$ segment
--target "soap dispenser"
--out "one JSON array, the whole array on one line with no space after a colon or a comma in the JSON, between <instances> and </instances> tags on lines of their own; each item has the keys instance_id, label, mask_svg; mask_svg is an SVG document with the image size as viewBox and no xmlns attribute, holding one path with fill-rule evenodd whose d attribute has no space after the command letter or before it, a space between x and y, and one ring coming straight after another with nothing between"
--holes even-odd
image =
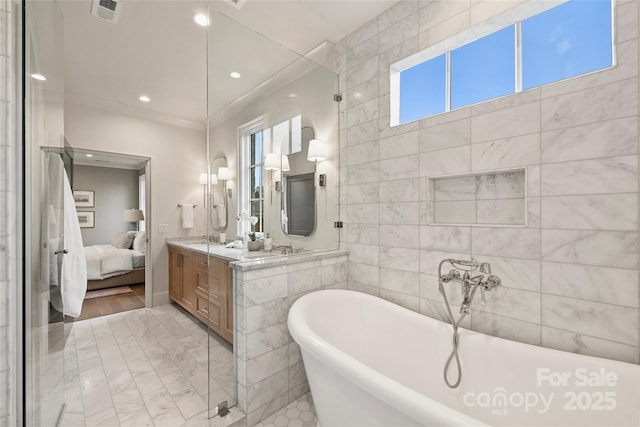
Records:
<instances>
[{"instance_id":1,"label":"soap dispenser","mask_svg":"<svg viewBox=\"0 0 640 427\"><path fill-rule=\"evenodd\" d=\"M272 240L269 233L267 233L265 238L264 241L264 251L270 252L272 249Z\"/></svg>"}]
</instances>

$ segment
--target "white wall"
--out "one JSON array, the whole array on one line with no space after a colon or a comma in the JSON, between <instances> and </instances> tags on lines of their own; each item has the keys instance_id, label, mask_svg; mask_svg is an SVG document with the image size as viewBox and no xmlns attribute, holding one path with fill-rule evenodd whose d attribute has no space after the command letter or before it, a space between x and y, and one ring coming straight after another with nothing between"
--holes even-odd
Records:
<instances>
[{"instance_id":1,"label":"white wall","mask_svg":"<svg viewBox=\"0 0 640 427\"><path fill-rule=\"evenodd\" d=\"M149 157L151 168L150 180L151 186L151 208L148 212L151 228L147 230L150 240L151 259L146 261L153 263L153 305L168 303L168 253L165 238L170 237L204 235L204 217L202 188L198 182L200 172L205 170L205 130L197 130L170 125L159 122L119 114L86 106L66 103L65 108L65 127L66 137L71 147ZM198 204L195 214L195 227L189 230L181 228L181 213L177 203L191 203ZM169 234L158 234L158 224L169 224Z\"/></svg>"},{"instance_id":2,"label":"white wall","mask_svg":"<svg viewBox=\"0 0 640 427\"><path fill-rule=\"evenodd\" d=\"M317 221L316 231L310 237L292 236L284 235L281 230L279 217L280 211L279 193L270 190L270 172L265 172L265 231L271 233L275 244L285 244L292 243L297 247L317 249L337 248L339 244L339 233L333 227L333 222L338 220L338 211L337 206L339 194L338 165L338 105L332 100L337 83L337 76L325 68L318 66L281 88L266 94L262 93L251 95L249 106L211 129L211 147L212 159L223 153L227 156L232 173L236 175L234 182L233 197L230 203L229 222L227 233L230 237L236 234L238 163L236 158L238 133L238 127L264 115L264 127L268 129L281 122L299 114L302 114L302 126L311 126L315 129L316 137L325 141L328 148L328 157L326 161L319 162L317 172L327 174L327 187L316 187Z\"/></svg>"},{"instance_id":3,"label":"white wall","mask_svg":"<svg viewBox=\"0 0 640 427\"><path fill-rule=\"evenodd\" d=\"M632 362L640 363L640 309L638 271L638 41L639 2L615 2L617 65L610 69L544 86L395 127L389 127L390 64L487 21L522 2L474 1L402 1L336 44L336 64L346 85L341 158L346 227L343 238L349 254L349 287L377 295L433 317L446 319L442 298L437 294L437 262L448 257L472 258L492 263L494 273L502 278L503 286L488 294L486 307L474 302L469 327L478 331L536 345ZM427 177L525 166L528 176L528 225L524 228L427 226Z\"/></svg>"},{"instance_id":4,"label":"white wall","mask_svg":"<svg viewBox=\"0 0 640 427\"><path fill-rule=\"evenodd\" d=\"M95 208L77 208L78 211L94 211L95 228L81 228L83 242L85 246L110 243L116 234L130 229L130 224L123 221L122 217L124 209L133 209L138 208L138 171L134 170L76 165L73 172L74 190L89 190L94 191Z\"/></svg>"}]
</instances>

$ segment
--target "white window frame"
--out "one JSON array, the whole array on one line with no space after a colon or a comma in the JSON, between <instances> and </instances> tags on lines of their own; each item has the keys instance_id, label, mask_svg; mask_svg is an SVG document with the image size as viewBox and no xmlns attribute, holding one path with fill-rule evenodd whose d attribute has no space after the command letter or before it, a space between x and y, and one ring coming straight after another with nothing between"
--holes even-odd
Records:
<instances>
[{"instance_id":1,"label":"white window frame","mask_svg":"<svg viewBox=\"0 0 640 427\"><path fill-rule=\"evenodd\" d=\"M250 196L251 192L250 185L250 153L251 135L257 132L264 131L264 119L262 116L242 125L238 129L237 160L238 158L238 187L237 208L238 216L245 212L250 213ZM250 224L246 221L237 221L237 236L243 238L250 230ZM262 156L264 159L264 153L266 142L263 133L263 139ZM264 183L264 170L263 170L262 182Z\"/></svg>"},{"instance_id":2,"label":"white window frame","mask_svg":"<svg viewBox=\"0 0 640 427\"><path fill-rule=\"evenodd\" d=\"M570 0L552 0L548 1L532 0L515 8L488 20L478 25L390 65L390 127L406 124L411 122L400 123L400 73L415 66L444 54L446 55L446 95L445 110L442 114L452 111L451 107L450 74L450 55L451 51L508 27L515 25L515 60L516 86L514 92L504 96L509 96L523 91L522 86L521 28L521 22L525 20L569 1ZM562 81L609 69L614 68L617 62L616 52L615 25L615 0L611 0L612 63L611 67L609 67L561 80ZM419 120L437 115L435 114L413 120ZM497 97L482 102L486 102Z\"/></svg>"}]
</instances>

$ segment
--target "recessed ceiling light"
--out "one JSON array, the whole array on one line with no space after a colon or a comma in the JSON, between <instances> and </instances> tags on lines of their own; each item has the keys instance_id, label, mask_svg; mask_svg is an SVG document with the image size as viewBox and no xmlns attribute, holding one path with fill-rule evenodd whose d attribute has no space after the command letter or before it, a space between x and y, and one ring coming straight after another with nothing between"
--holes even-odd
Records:
<instances>
[{"instance_id":1,"label":"recessed ceiling light","mask_svg":"<svg viewBox=\"0 0 640 427\"><path fill-rule=\"evenodd\" d=\"M144 95L143 95L139 97L139 100L146 103L149 102L150 102L150 98L148 96Z\"/></svg>"},{"instance_id":2,"label":"recessed ceiling light","mask_svg":"<svg viewBox=\"0 0 640 427\"><path fill-rule=\"evenodd\" d=\"M230 75L231 78L238 79L241 77L241 74L237 72L233 71L235 72L231 72Z\"/></svg>"},{"instance_id":3,"label":"recessed ceiling light","mask_svg":"<svg viewBox=\"0 0 640 427\"><path fill-rule=\"evenodd\" d=\"M210 23L209 18L207 15L201 13L194 15L194 20L198 25L203 26L209 26Z\"/></svg>"},{"instance_id":4,"label":"recessed ceiling light","mask_svg":"<svg viewBox=\"0 0 640 427\"><path fill-rule=\"evenodd\" d=\"M33 73L35 74L31 74L31 77L37 80L44 81L46 81L46 77L41 74L37 73Z\"/></svg>"},{"instance_id":5,"label":"recessed ceiling light","mask_svg":"<svg viewBox=\"0 0 640 427\"><path fill-rule=\"evenodd\" d=\"M292 93L288 95L288 97L294 99L292 98L296 98L297 95L294 93Z\"/></svg>"},{"instance_id":6,"label":"recessed ceiling light","mask_svg":"<svg viewBox=\"0 0 640 427\"><path fill-rule=\"evenodd\" d=\"M89 158L93 157L93 154L86 154L86 157L90 157Z\"/></svg>"}]
</instances>

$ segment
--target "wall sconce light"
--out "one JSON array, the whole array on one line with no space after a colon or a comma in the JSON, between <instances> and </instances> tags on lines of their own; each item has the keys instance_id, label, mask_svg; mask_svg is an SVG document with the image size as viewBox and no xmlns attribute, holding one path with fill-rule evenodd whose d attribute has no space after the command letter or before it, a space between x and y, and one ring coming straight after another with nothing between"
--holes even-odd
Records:
<instances>
[{"instance_id":1,"label":"wall sconce light","mask_svg":"<svg viewBox=\"0 0 640 427\"><path fill-rule=\"evenodd\" d=\"M130 227L132 231L138 231L138 225L139 221L144 221L144 216L142 210L136 209L127 209L129 210L124 210L123 215L123 222L130 222Z\"/></svg>"},{"instance_id":2,"label":"wall sconce light","mask_svg":"<svg viewBox=\"0 0 640 427\"><path fill-rule=\"evenodd\" d=\"M282 155L281 168L281 169L283 172L287 172L291 170L289 162L288 157L287 155Z\"/></svg>"},{"instance_id":3,"label":"wall sconce light","mask_svg":"<svg viewBox=\"0 0 640 427\"><path fill-rule=\"evenodd\" d=\"M309 144L307 159L309 161L323 161L327 158L326 152L326 148L323 141L318 139L312 139Z\"/></svg>"},{"instance_id":4,"label":"wall sconce light","mask_svg":"<svg viewBox=\"0 0 640 427\"><path fill-rule=\"evenodd\" d=\"M201 173L199 177L199 183L204 186L203 187L204 199L203 198L205 207L206 205L206 201L208 195L209 197L210 194L212 200L211 203L213 205L215 204L213 200L213 191L209 192L206 187L207 185L207 173ZM210 184L213 186L218 185L218 179L216 175L217 174L211 174L210 177Z\"/></svg>"},{"instance_id":5,"label":"wall sconce light","mask_svg":"<svg viewBox=\"0 0 640 427\"><path fill-rule=\"evenodd\" d=\"M199 179L199 183L202 185L207 185L207 174L205 173L201 173ZM218 185L218 179L216 174L211 174L210 177L211 181L211 185Z\"/></svg>"},{"instance_id":6,"label":"wall sconce light","mask_svg":"<svg viewBox=\"0 0 640 427\"><path fill-rule=\"evenodd\" d=\"M278 155L274 153L267 153L265 158L264 169L268 171L279 170L281 165L280 164L278 157Z\"/></svg>"},{"instance_id":7,"label":"wall sconce light","mask_svg":"<svg viewBox=\"0 0 640 427\"><path fill-rule=\"evenodd\" d=\"M217 178L220 181L222 181L229 198L233 197L232 196L232 191L231 189L227 189L227 181L231 181L231 175L230 171L228 167L221 167L218 169Z\"/></svg>"}]
</instances>

